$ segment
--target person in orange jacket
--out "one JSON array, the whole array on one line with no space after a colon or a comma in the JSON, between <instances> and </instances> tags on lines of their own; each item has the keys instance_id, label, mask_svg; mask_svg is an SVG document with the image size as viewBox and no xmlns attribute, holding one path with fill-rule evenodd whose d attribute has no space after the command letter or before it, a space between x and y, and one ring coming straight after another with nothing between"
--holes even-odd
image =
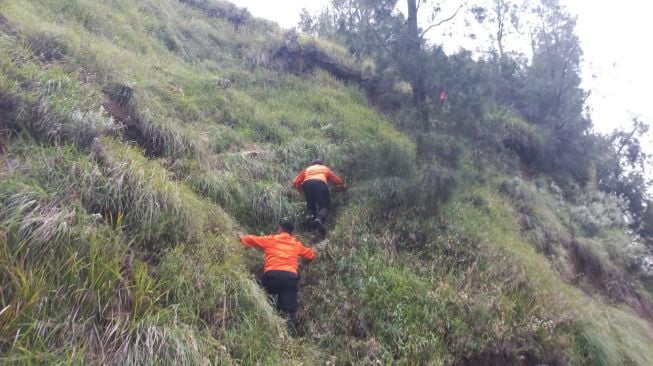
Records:
<instances>
[{"instance_id":1,"label":"person in orange jacket","mask_svg":"<svg viewBox=\"0 0 653 366\"><path fill-rule=\"evenodd\" d=\"M293 180L293 185L301 191L303 191L306 202L308 214L318 228L324 232L324 225L329 212L331 203L328 182L332 182L339 189L344 189L344 182L336 175L319 159L314 159L310 166L301 171Z\"/></svg>"},{"instance_id":2,"label":"person in orange jacket","mask_svg":"<svg viewBox=\"0 0 653 366\"><path fill-rule=\"evenodd\" d=\"M289 331L294 331L296 323L297 297L298 291L298 262L300 257L310 262L317 256L311 248L306 247L298 240L293 237L294 226L289 222L285 221L279 224L278 232L272 235L262 236L245 235L239 232L238 237L243 245L259 249L264 252L264 272L261 283L269 294L276 297L275 301L278 310L285 313Z\"/></svg>"}]
</instances>

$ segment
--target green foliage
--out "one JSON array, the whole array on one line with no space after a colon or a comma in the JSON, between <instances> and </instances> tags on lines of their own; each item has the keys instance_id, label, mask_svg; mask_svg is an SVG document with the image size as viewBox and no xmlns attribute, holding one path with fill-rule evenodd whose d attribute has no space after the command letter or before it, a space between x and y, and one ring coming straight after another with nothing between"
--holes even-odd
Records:
<instances>
[{"instance_id":1,"label":"green foliage","mask_svg":"<svg viewBox=\"0 0 653 366\"><path fill-rule=\"evenodd\" d=\"M514 362L527 359L549 364L647 364L651 329L626 306L638 289L633 263L643 253L624 231L623 200L591 191L569 201L547 177L537 184L515 179L496 185L494 178L503 179L508 166L518 168L517 159L502 147L506 138L538 153L546 150L552 136L545 127L529 124L489 97L497 93L495 67L490 61L476 62L466 52L449 58L438 47L431 48L424 82L435 94L445 82L451 102L448 109L430 106L437 116L432 132L415 132L415 114L404 108L411 100L396 84L403 82L388 58L375 59L379 91L400 102L392 108L382 105L403 133L368 105L364 94L354 85L344 85L322 70L302 77L280 73L268 57L281 39L279 28L223 1L22 1L8 0L0 4L0 68L0 119L9 133L0 154L0 364L292 364L444 364L481 362L499 351ZM290 185L291 179L313 158L323 158L352 188L335 196L328 239L317 244L318 260L301 270L299 339L289 339L279 316L251 273L260 256L245 254L233 234L242 225L256 232L272 230L278 219L302 217L303 201ZM577 274L564 246L572 237L589 265L610 280L599 290L624 309L606 306L561 281ZM363 44L351 44L355 57L322 40L303 39L333 53L335 58L354 64ZM599 288L583 277L575 282L585 290ZM549 255L556 273L532 246ZM374 5L384 15L392 2ZM300 229L299 238L312 244Z\"/></svg>"},{"instance_id":2,"label":"green foliage","mask_svg":"<svg viewBox=\"0 0 653 366\"><path fill-rule=\"evenodd\" d=\"M644 237L649 238L653 238L653 201L647 201L646 206L647 207L642 218L642 228L640 232Z\"/></svg>"},{"instance_id":3,"label":"green foliage","mask_svg":"<svg viewBox=\"0 0 653 366\"><path fill-rule=\"evenodd\" d=\"M625 231L629 222L631 221L628 214L626 202L618 197L597 192L592 193L579 198L579 205L570 209L570 218L573 224L577 225L584 236L596 236L602 232L612 229Z\"/></svg>"},{"instance_id":4,"label":"green foliage","mask_svg":"<svg viewBox=\"0 0 653 366\"><path fill-rule=\"evenodd\" d=\"M350 53L344 48L335 42L331 42L323 38L319 38L311 36L306 33L300 35L299 39L300 45L304 46L311 45L325 52L330 56L340 63L348 66L353 68L357 68L357 63L352 57Z\"/></svg>"},{"instance_id":5,"label":"green foliage","mask_svg":"<svg viewBox=\"0 0 653 366\"><path fill-rule=\"evenodd\" d=\"M644 137L649 128L646 124L634 118L631 131L618 130L600 140L599 143L602 147L600 155L596 164L597 185L600 190L628 199L628 209L633 218L631 228L638 230L644 224L648 201L651 195L647 193L646 166L650 158L642 149L640 139ZM646 236L646 230L642 233Z\"/></svg>"},{"instance_id":6,"label":"green foliage","mask_svg":"<svg viewBox=\"0 0 653 366\"><path fill-rule=\"evenodd\" d=\"M138 150L109 139L95 140L93 152L100 164L106 179L105 183L95 187L93 194L89 194L86 204L96 212L123 217L124 227L136 241L145 243L152 250L156 250L180 241L195 240L201 232L208 227L212 216L216 215L215 210L198 199L188 190L169 181L169 173L157 163L146 160Z\"/></svg>"},{"instance_id":7,"label":"green foliage","mask_svg":"<svg viewBox=\"0 0 653 366\"><path fill-rule=\"evenodd\" d=\"M221 334L219 339L224 344L223 349L235 360L246 363L264 362L268 364L280 362L283 349L279 349L279 335L282 331L282 325L267 299L250 279L243 275L244 269L235 250L235 240L230 237L207 237L200 245L186 246L178 246L166 253L158 269L170 290L168 301L178 305L177 316L189 324L205 326L213 332Z\"/></svg>"},{"instance_id":8,"label":"green foliage","mask_svg":"<svg viewBox=\"0 0 653 366\"><path fill-rule=\"evenodd\" d=\"M650 334L650 326L633 317L626 311L617 308L605 311L593 310L589 319L583 323L577 334L577 344L584 358L584 363L592 365L607 365L622 364L645 365L652 357L647 339Z\"/></svg>"},{"instance_id":9,"label":"green foliage","mask_svg":"<svg viewBox=\"0 0 653 366\"><path fill-rule=\"evenodd\" d=\"M30 45L4 35L0 39L0 48L6 50L0 58L0 66L2 73L0 80L0 99L7 100L9 117L5 123L7 128L14 131L23 131L40 140L51 142L73 142L87 147L95 136L114 132L117 128L111 119L99 113L100 99L99 94L76 79L76 75L66 72L63 67L56 65L42 69L30 53L35 52L39 58L39 49L29 49ZM50 46L40 46L52 50ZM34 35L35 39L41 35Z\"/></svg>"}]
</instances>

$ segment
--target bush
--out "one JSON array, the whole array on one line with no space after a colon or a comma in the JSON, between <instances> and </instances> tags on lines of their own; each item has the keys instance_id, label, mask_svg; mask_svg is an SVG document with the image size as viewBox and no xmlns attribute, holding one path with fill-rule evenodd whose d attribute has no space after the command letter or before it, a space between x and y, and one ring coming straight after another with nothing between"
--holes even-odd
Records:
<instances>
[{"instance_id":1,"label":"bush","mask_svg":"<svg viewBox=\"0 0 653 366\"><path fill-rule=\"evenodd\" d=\"M500 133L502 140L504 146L509 149L515 152L523 163L529 166L541 165L545 164L546 156L544 149L544 143L542 133L535 126L530 125L519 119L515 118L511 118L502 125L502 130Z\"/></svg>"},{"instance_id":2,"label":"bush","mask_svg":"<svg viewBox=\"0 0 653 366\"><path fill-rule=\"evenodd\" d=\"M38 33L29 36L28 43L34 55L39 61L43 62L62 61L67 52L67 45L63 42L58 37L42 33Z\"/></svg>"},{"instance_id":3,"label":"bush","mask_svg":"<svg viewBox=\"0 0 653 366\"><path fill-rule=\"evenodd\" d=\"M624 199L616 196L596 191L591 191L578 198L578 204L571 208L570 213L572 223L580 229L579 231L585 236L594 237L612 229L617 229L625 231L632 220L629 215L627 210L628 204Z\"/></svg>"},{"instance_id":4,"label":"bush","mask_svg":"<svg viewBox=\"0 0 653 366\"><path fill-rule=\"evenodd\" d=\"M343 163L348 175L354 179L364 179L371 176L380 178L387 177L403 177L410 176L414 173L415 167L415 152L413 144L401 144L393 141L385 140L371 142L363 141L347 146L347 150L343 152L345 157Z\"/></svg>"},{"instance_id":5,"label":"bush","mask_svg":"<svg viewBox=\"0 0 653 366\"><path fill-rule=\"evenodd\" d=\"M422 170L421 178L414 190L423 194L422 202L427 203L427 208L432 212L437 212L441 205L447 202L452 196L459 183L457 175L454 170L442 167L437 162L423 165Z\"/></svg>"},{"instance_id":6,"label":"bush","mask_svg":"<svg viewBox=\"0 0 653 366\"><path fill-rule=\"evenodd\" d=\"M430 132L432 133L416 133L415 137L417 145L417 149L418 155L428 161L429 160L434 159L446 165L455 169L459 169L461 159L464 152L465 151L459 139L454 136L440 133Z\"/></svg>"}]
</instances>

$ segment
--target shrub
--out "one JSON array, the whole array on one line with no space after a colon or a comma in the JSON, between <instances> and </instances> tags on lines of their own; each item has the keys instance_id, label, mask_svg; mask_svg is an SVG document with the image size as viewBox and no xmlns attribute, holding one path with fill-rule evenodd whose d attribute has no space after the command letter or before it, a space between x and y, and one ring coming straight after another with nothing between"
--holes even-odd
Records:
<instances>
[{"instance_id":1,"label":"shrub","mask_svg":"<svg viewBox=\"0 0 653 366\"><path fill-rule=\"evenodd\" d=\"M539 164L545 164L546 156L544 150L544 140L541 132L536 127L525 122L520 119L512 117L502 124L500 133L502 140L504 146L509 149L515 152L523 163L531 166Z\"/></svg>"},{"instance_id":2,"label":"shrub","mask_svg":"<svg viewBox=\"0 0 653 366\"><path fill-rule=\"evenodd\" d=\"M424 196L422 202L427 202L427 208L432 212L437 212L441 205L447 202L452 196L459 183L458 177L454 170L443 167L436 163L427 163L422 168L421 177L417 185L412 189L418 192L422 192Z\"/></svg>"},{"instance_id":3,"label":"shrub","mask_svg":"<svg viewBox=\"0 0 653 366\"><path fill-rule=\"evenodd\" d=\"M42 33L29 35L28 43L34 55L39 61L43 62L62 61L67 52L67 45L59 38L55 36Z\"/></svg>"},{"instance_id":4,"label":"shrub","mask_svg":"<svg viewBox=\"0 0 653 366\"><path fill-rule=\"evenodd\" d=\"M186 156L193 157L203 156L205 152L197 136L193 136L194 132L189 131L178 124L165 121L159 121L155 122L147 117L141 117L140 126L145 139L142 143L144 149L150 154L154 156L163 156L177 158Z\"/></svg>"},{"instance_id":5,"label":"shrub","mask_svg":"<svg viewBox=\"0 0 653 366\"><path fill-rule=\"evenodd\" d=\"M359 184L348 190L354 201L364 202L369 201L373 203L375 208L382 212L387 210L396 209L415 202L414 197L418 196L414 189L413 182L407 179L403 179L398 177L391 177L387 178L378 178L368 180Z\"/></svg>"},{"instance_id":6,"label":"shrub","mask_svg":"<svg viewBox=\"0 0 653 366\"><path fill-rule=\"evenodd\" d=\"M432 132L428 133L414 131L418 155L428 161L428 160L435 159L443 164L453 168L459 168L461 158L465 150L458 139L454 136L445 134Z\"/></svg>"},{"instance_id":7,"label":"shrub","mask_svg":"<svg viewBox=\"0 0 653 366\"><path fill-rule=\"evenodd\" d=\"M349 145L343 153L345 157L343 163L344 164L348 175L354 179L364 179L371 176L382 178L396 176L396 177L409 176L414 173L415 165L415 152L413 144L403 144L384 139L379 141L362 141Z\"/></svg>"},{"instance_id":8,"label":"shrub","mask_svg":"<svg viewBox=\"0 0 653 366\"><path fill-rule=\"evenodd\" d=\"M570 212L572 223L576 225L584 235L592 237L600 235L601 233L611 229L619 229L625 231L632 220L629 215L627 209L628 205L625 200L616 196L596 191L591 192L581 196L578 200L578 204L573 207Z\"/></svg>"}]
</instances>

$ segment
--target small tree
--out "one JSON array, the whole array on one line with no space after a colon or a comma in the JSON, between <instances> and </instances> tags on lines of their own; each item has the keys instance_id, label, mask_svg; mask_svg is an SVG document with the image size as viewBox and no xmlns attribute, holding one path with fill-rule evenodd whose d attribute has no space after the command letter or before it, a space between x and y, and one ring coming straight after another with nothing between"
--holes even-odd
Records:
<instances>
[{"instance_id":1,"label":"small tree","mask_svg":"<svg viewBox=\"0 0 653 366\"><path fill-rule=\"evenodd\" d=\"M603 138L603 146L597 170L597 184L601 190L627 198L629 202L629 210L634 219L633 228L648 230L652 228L651 223L644 220L651 215L650 203L652 198L647 193L647 187L651 182L646 181L646 168L650 157L642 150L641 139L649 131L649 126L638 119L633 119L632 127L628 130L618 130Z\"/></svg>"},{"instance_id":2,"label":"small tree","mask_svg":"<svg viewBox=\"0 0 653 366\"><path fill-rule=\"evenodd\" d=\"M437 2L432 5L432 22L424 28L419 25L420 12L424 10L423 6L427 0L406 0L407 10L406 14L397 10L397 0L331 0L331 5L318 16L310 18L304 13L300 27L305 31L315 32L322 36L334 38L346 44L355 55L373 58L377 65L377 74L381 75L388 72L395 73L399 79L406 80L410 84L413 104L418 113L419 119L424 129L429 129L429 116L427 102L427 92L428 88L426 84L429 60L425 37L430 31L455 18L464 5L460 5L452 14L444 18L439 17L442 9Z\"/></svg>"}]
</instances>

